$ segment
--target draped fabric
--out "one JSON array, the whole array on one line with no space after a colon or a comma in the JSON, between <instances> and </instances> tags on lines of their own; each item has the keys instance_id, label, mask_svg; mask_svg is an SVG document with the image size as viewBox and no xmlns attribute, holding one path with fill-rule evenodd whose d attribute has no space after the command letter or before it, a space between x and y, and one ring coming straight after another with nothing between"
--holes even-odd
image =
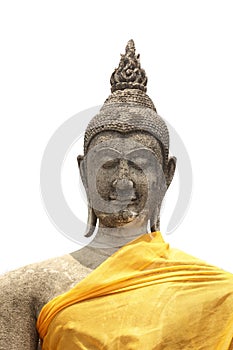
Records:
<instances>
[{"instance_id":1,"label":"draped fabric","mask_svg":"<svg viewBox=\"0 0 233 350\"><path fill-rule=\"evenodd\" d=\"M43 350L135 350L228 350L233 349L233 275L178 250L170 248L164 241L159 231L142 236L126 245L110 257L71 290L55 298L43 307L37 322L37 327L42 343Z\"/></svg>"}]
</instances>

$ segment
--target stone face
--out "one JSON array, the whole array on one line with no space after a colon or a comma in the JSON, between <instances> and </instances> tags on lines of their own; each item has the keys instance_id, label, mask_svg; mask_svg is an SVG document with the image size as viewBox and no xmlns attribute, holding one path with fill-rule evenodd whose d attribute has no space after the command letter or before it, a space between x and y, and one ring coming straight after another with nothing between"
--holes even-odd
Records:
<instances>
[{"instance_id":1,"label":"stone face","mask_svg":"<svg viewBox=\"0 0 233 350\"><path fill-rule=\"evenodd\" d=\"M96 135L92 140L89 146L88 153L85 158L86 164L86 187L93 210L99 221L100 227L105 227L112 228L116 231L125 224L131 223L136 226L136 219L146 223L150 217L151 219L150 208L155 208L160 205L161 197L163 197L166 190L166 181L163 170L163 157L162 150L158 141L152 136L146 133L133 131L125 135L120 132L112 131L105 131ZM155 196L151 194L159 188L160 192Z\"/></svg>"}]
</instances>

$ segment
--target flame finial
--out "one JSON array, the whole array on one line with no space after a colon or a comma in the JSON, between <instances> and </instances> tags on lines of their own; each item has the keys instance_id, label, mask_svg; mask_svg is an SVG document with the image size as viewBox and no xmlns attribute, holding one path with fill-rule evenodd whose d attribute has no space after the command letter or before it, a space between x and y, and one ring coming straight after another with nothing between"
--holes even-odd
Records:
<instances>
[{"instance_id":1,"label":"flame finial","mask_svg":"<svg viewBox=\"0 0 233 350\"><path fill-rule=\"evenodd\" d=\"M121 59L118 68L116 68L112 74L110 81L111 85L111 93L117 90L132 89L139 89L146 93L147 78L145 72L141 67L139 58L140 54L136 55L135 45L133 40L129 40L126 46L125 53L121 55Z\"/></svg>"}]
</instances>

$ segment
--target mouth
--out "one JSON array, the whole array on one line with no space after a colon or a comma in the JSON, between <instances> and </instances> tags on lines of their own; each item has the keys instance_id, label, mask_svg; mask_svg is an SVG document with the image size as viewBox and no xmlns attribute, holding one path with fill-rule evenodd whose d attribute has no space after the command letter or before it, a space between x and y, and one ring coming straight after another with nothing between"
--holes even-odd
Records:
<instances>
[{"instance_id":1,"label":"mouth","mask_svg":"<svg viewBox=\"0 0 233 350\"><path fill-rule=\"evenodd\" d=\"M128 223L134 220L139 214L136 209L135 207L138 203L136 196L119 196L118 194L118 196L110 198L110 204L114 210L118 218L117 222L118 221L123 224Z\"/></svg>"},{"instance_id":2,"label":"mouth","mask_svg":"<svg viewBox=\"0 0 233 350\"><path fill-rule=\"evenodd\" d=\"M115 199L111 199L111 203L113 203L119 205L125 205L134 204L136 203L136 199L133 199L133 200L129 198L119 198Z\"/></svg>"},{"instance_id":3,"label":"mouth","mask_svg":"<svg viewBox=\"0 0 233 350\"><path fill-rule=\"evenodd\" d=\"M129 199L130 198L118 198L114 200L111 200L110 202L110 206L113 208L114 212L122 213L122 217L124 218L129 217L127 218L135 217L137 214L136 213L138 206L138 201Z\"/></svg>"}]
</instances>

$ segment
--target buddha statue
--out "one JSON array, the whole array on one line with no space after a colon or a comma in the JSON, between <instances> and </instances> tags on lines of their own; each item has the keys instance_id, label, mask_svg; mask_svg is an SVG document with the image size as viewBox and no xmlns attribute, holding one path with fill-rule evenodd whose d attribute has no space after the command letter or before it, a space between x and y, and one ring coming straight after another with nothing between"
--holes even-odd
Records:
<instances>
[{"instance_id":1,"label":"buddha statue","mask_svg":"<svg viewBox=\"0 0 233 350\"><path fill-rule=\"evenodd\" d=\"M27 266L7 273L0 277L0 350L33 350L37 349L48 350L117 349L170 350L191 349L196 350L233 349L233 275L173 248L164 241L160 232L160 209L165 194L172 180L176 165L176 158L169 156L169 133L165 122L158 114L152 101L146 93L147 85L147 78L135 49L134 43L131 39L127 44L125 54L121 55L119 67L115 69L111 77L111 93L98 113L87 126L84 139L84 155L76 157L88 202L88 218L86 236L93 238L90 244L77 251L70 254Z\"/></svg>"}]
</instances>

